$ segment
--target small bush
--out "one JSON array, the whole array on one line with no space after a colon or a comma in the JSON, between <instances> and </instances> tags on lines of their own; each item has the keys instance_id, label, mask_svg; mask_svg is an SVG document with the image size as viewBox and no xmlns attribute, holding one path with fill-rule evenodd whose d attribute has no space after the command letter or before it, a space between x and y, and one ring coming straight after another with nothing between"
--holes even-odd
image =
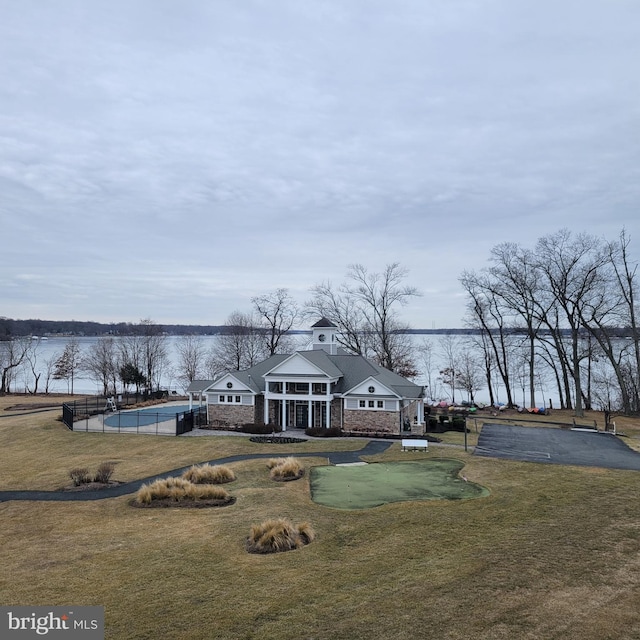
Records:
<instances>
[{"instance_id":1,"label":"small bush","mask_svg":"<svg viewBox=\"0 0 640 640\"><path fill-rule=\"evenodd\" d=\"M275 480L293 480L301 477L304 473L304 468L300 461L292 457L279 459L277 463L270 466L270 477ZM278 460L278 459L269 460L269 464Z\"/></svg>"},{"instance_id":2,"label":"small bush","mask_svg":"<svg viewBox=\"0 0 640 640\"><path fill-rule=\"evenodd\" d=\"M183 478L195 484L221 484L234 481L236 477L233 471L228 467L221 465L213 465L206 464L202 465L194 465L182 474Z\"/></svg>"},{"instance_id":3,"label":"small bush","mask_svg":"<svg viewBox=\"0 0 640 640\"><path fill-rule=\"evenodd\" d=\"M99 483L108 484L113 474L116 465L112 462L102 462L98 467L96 472L94 476L94 481Z\"/></svg>"},{"instance_id":4,"label":"small bush","mask_svg":"<svg viewBox=\"0 0 640 640\"><path fill-rule=\"evenodd\" d=\"M278 433L282 431L282 427L277 425L269 424L265 424L245 423L240 426L240 430L244 433L259 435L265 435L274 433Z\"/></svg>"},{"instance_id":5,"label":"small bush","mask_svg":"<svg viewBox=\"0 0 640 640\"><path fill-rule=\"evenodd\" d=\"M267 520L259 525L252 525L246 546L248 552L261 554L281 552L297 549L309 543L315 538L315 534L308 523L303 523L297 526L293 525L290 521L284 518Z\"/></svg>"},{"instance_id":6,"label":"small bush","mask_svg":"<svg viewBox=\"0 0 640 640\"><path fill-rule=\"evenodd\" d=\"M154 501L173 501L171 502L213 500L227 502L231 497L227 491L221 487L214 485L196 485L183 478L170 477L165 479L158 480L148 485L142 485L136 494L135 501L139 504L149 504Z\"/></svg>"},{"instance_id":7,"label":"small bush","mask_svg":"<svg viewBox=\"0 0 640 640\"><path fill-rule=\"evenodd\" d=\"M340 437L343 435L342 430L338 427L325 428L321 427L313 427L305 430L305 434L309 436L316 437Z\"/></svg>"},{"instance_id":8,"label":"small bush","mask_svg":"<svg viewBox=\"0 0 640 640\"><path fill-rule=\"evenodd\" d=\"M69 474L74 486L79 486L83 484L87 484L91 482L91 476L87 468L76 468L69 471Z\"/></svg>"}]
</instances>

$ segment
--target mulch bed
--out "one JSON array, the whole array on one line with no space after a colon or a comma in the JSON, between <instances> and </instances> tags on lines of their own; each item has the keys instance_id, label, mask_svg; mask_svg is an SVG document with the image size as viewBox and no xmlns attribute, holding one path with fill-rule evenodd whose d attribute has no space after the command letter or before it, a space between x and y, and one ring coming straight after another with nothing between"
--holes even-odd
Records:
<instances>
[{"instance_id":1,"label":"mulch bed","mask_svg":"<svg viewBox=\"0 0 640 640\"><path fill-rule=\"evenodd\" d=\"M292 444L305 442L308 440L304 439L291 437L273 436L254 436L249 438L250 442L260 443L283 444Z\"/></svg>"},{"instance_id":2,"label":"mulch bed","mask_svg":"<svg viewBox=\"0 0 640 640\"><path fill-rule=\"evenodd\" d=\"M274 481L279 482L287 482L297 480L301 478L305 475L305 471L303 468L300 473L295 476L286 476L288 477L281 476L277 476L270 478Z\"/></svg>"},{"instance_id":3,"label":"mulch bed","mask_svg":"<svg viewBox=\"0 0 640 640\"><path fill-rule=\"evenodd\" d=\"M194 508L198 509L203 508L222 507L234 504L236 500L235 496L225 500L182 500L178 501L170 499L154 500L147 504L139 503L134 500L129 501L129 505L136 508Z\"/></svg>"}]
</instances>

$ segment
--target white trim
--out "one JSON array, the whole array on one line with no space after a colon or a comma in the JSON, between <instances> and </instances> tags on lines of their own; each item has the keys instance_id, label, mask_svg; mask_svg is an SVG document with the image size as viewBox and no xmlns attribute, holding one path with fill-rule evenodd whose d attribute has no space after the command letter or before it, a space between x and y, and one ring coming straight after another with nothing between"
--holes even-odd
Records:
<instances>
[{"instance_id":1,"label":"white trim","mask_svg":"<svg viewBox=\"0 0 640 640\"><path fill-rule=\"evenodd\" d=\"M329 379L331 377L323 370L308 359L303 356L301 352L295 352L277 364L270 370L264 373L262 377L267 380L269 375L273 375L277 377L287 377L292 375L296 376L295 372L285 371L279 374L277 371L290 362L294 358L302 360L317 373L313 374L309 373L296 374L307 376L315 375L322 376Z\"/></svg>"},{"instance_id":2,"label":"white trim","mask_svg":"<svg viewBox=\"0 0 640 640\"><path fill-rule=\"evenodd\" d=\"M355 395L360 397L364 397L366 396L375 398L381 396L392 396L398 399L403 398L398 393L383 384L373 376L369 376L369 377L343 393L342 396ZM375 391L370 394L365 393L370 386L374 386ZM361 389L365 391L357 391Z\"/></svg>"}]
</instances>

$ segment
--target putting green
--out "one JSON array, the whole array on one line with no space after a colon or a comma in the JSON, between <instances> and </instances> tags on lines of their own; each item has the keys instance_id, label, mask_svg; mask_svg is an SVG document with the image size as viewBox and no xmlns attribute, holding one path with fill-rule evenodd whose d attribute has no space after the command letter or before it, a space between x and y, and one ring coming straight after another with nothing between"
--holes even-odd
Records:
<instances>
[{"instance_id":1,"label":"putting green","mask_svg":"<svg viewBox=\"0 0 640 640\"><path fill-rule=\"evenodd\" d=\"M465 464L452 458L432 460L376 463L359 466L326 466L312 467L310 477L311 496L314 502L322 505L340 509L366 509L393 502L444 499L455 500L475 498L488 495L489 491L480 485L466 481L457 475Z\"/></svg>"}]
</instances>

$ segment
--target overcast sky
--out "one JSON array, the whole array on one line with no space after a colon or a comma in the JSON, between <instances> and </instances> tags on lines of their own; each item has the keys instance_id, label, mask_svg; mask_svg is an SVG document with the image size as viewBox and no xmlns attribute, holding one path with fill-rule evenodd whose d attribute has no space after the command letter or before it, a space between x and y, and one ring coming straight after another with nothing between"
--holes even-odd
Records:
<instances>
[{"instance_id":1,"label":"overcast sky","mask_svg":"<svg viewBox=\"0 0 640 640\"><path fill-rule=\"evenodd\" d=\"M418 286L423 296L403 310L403 318L416 328L462 327L466 301L458 281L461 271L485 267L491 247L507 240L531 247L539 237L567 228L615 240L624 226L631 237L633 255L640 253L640 2L634 0L123 0L0 0L0 317L136 322L145 317L160 323L221 324L233 310L250 310L250 298L284 286L302 303L312 285L328 280L339 284L350 263L362 263L374 272L395 261L409 269L407 284Z\"/></svg>"}]
</instances>

